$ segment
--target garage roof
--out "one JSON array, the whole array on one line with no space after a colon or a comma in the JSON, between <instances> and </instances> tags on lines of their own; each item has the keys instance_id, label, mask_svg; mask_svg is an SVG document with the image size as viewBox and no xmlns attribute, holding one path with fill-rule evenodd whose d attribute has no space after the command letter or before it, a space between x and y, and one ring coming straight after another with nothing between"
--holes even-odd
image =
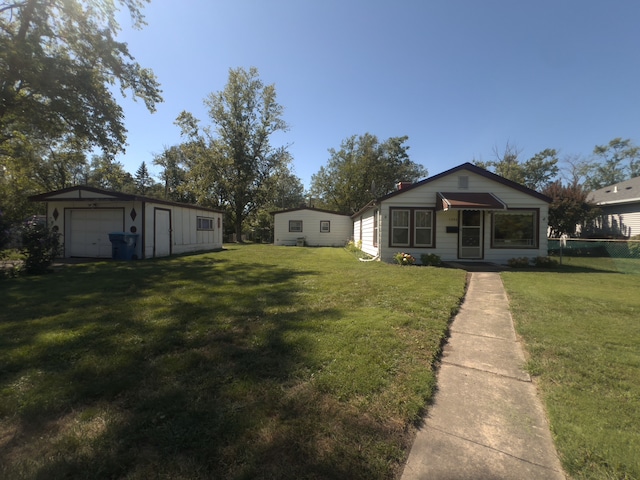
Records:
<instances>
[{"instance_id":1,"label":"garage roof","mask_svg":"<svg viewBox=\"0 0 640 480\"><path fill-rule=\"evenodd\" d=\"M87 201L137 201L177 206L219 213L224 213L222 210L205 207L199 205L176 202L138 195L100 189L87 186L75 186L28 197L30 201L38 202L61 201L76 201L80 200Z\"/></svg>"}]
</instances>

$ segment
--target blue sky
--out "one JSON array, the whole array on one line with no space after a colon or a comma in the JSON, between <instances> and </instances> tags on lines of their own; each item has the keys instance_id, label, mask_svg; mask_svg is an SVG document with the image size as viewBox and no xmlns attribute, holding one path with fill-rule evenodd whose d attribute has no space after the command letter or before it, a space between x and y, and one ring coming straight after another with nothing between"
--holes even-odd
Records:
<instances>
[{"instance_id":1,"label":"blue sky","mask_svg":"<svg viewBox=\"0 0 640 480\"><path fill-rule=\"evenodd\" d=\"M153 0L144 10L148 25L140 31L130 30L128 19L122 19L119 40L129 43L130 52L142 66L153 69L162 86L165 102L151 115L140 101L122 100L128 132L127 153L117 159L133 174L143 160L156 175L159 168L151 166L153 155L181 141L174 119L184 109L209 125L203 98L224 88L230 68L255 66L264 84L274 84L290 130L271 139L275 146L289 144L294 159L293 171L309 189L311 177L329 160L328 148L338 149L343 139L368 132L382 140L407 134L410 158L434 175L472 159L491 160L494 147L502 150L507 142L520 148L524 160L549 147L560 151L560 156L575 155L589 157L594 147L619 136L640 143L640 1L634 0L270 0L183 0Z\"/></svg>"}]
</instances>

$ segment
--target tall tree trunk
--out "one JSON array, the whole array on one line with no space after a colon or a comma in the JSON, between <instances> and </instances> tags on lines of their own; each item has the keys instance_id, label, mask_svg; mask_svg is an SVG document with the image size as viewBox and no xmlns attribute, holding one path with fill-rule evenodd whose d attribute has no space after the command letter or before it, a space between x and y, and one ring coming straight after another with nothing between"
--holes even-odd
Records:
<instances>
[{"instance_id":1,"label":"tall tree trunk","mask_svg":"<svg viewBox=\"0 0 640 480\"><path fill-rule=\"evenodd\" d=\"M242 216L243 209L243 205L236 205L235 220L236 239L238 243L243 243L242 236L242 232L243 214Z\"/></svg>"}]
</instances>

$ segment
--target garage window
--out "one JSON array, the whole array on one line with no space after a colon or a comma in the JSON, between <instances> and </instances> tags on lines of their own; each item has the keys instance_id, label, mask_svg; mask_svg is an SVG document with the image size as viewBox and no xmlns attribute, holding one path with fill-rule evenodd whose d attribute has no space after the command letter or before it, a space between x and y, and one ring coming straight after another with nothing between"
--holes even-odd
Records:
<instances>
[{"instance_id":1,"label":"garage window","mask_svg":"<svg viewBox=\"0 0 640 480\"><path fill-rule=\"evenodd\" d=\"M303 224L302 220L290 220L289 223L289 232L298 232L298 233L303 231Z\"/></svg>"},{"instance_id":2,"label":"garage window","mask_svg":"<svg viewBox=\"0 0 640 480\"><path fill-rule=\"evenodd\" d=\"M214 229L214 220L213 218L203 217L197 217L197 230L201 230L210 231Z\"/></svg>"}]
</instances>

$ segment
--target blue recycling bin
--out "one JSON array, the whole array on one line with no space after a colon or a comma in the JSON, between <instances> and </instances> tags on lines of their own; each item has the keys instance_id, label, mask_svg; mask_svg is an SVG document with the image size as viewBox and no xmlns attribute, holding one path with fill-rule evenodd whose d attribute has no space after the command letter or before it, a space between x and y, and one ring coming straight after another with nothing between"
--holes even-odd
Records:
<instances>
[{"instance_id":1,"label":"blue recycling bin","mask_svg":"<svg viewBox=\"0 0 640 480\"><path fill-rule=\"evenodd\" d=\"M113 232L108 234L112 245L112 259L117 260L137 260L136 249L138 238L138 234L131 234L124 232Z\"/></svg>"}]
</instances>

